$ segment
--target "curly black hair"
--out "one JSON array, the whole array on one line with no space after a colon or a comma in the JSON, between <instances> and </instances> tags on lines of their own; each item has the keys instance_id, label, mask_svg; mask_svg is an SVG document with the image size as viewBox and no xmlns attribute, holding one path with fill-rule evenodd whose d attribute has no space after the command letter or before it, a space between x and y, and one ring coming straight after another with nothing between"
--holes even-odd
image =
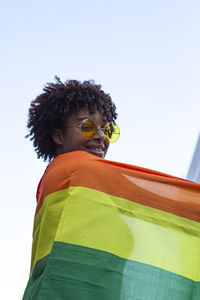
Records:
<instances>
[{"instance_id":1,"label":"curly black hair","mask_svg":"<svg viewBox=\"0 0 200 300\"><path fill-rule=\"evenodd\" d=\"M104 115L108 122L115 122L117 116L115 104L112 101L111 97L102 90L101 89L101 85L96 85L93 80L85 81L82 83L76 80L67 80L64 84L59 77L55 76L56 83L47 83L43 90L45 93L40 94L36 99L32 101L29 109L28 122L27 126L29 130L29 134L25 136L30 138L33 143L38 158L42 157L45 160L51 161L51 159L55 157L55 143L51 137L56 129L63 129L67 119L72 113L77 112L83 107L87 107L90 113L97 111L101 112Z\"/></svg>"}]
</instances>

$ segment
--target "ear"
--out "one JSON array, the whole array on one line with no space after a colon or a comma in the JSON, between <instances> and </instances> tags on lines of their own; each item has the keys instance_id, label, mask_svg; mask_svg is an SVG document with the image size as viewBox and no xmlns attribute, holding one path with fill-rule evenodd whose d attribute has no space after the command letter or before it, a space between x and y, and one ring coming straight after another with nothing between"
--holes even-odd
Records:
<instances>
[{"instance_id":1,"label":"ear","mask_svg":"<svg viewBox=\"0 0 200 300\"><path fill-rule=\"evenodd\" d=\"M56 129L53 134L52 137L53 141L58 145L63 145L63 134L61 130L60 129Z\"/></svg>"}]
</instances>

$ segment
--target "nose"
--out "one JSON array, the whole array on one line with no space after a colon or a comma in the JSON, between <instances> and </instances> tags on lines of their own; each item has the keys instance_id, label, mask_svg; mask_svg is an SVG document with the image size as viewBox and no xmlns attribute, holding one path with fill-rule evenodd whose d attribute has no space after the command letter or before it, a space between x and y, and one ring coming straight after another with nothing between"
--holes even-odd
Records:
<instances>
[{"instance_id":1,"label":"nose","mask_svg":"<svg viewBox=\"0 0 200 300\"><path fill-rule=\"evenodd\" d=\"M98 128L100 129L97 129L97 131L94 137L93 136L94 139L98 139L102 141L106 140L105 139L105 136L102 128Z\"/></svg>"}]
</instances>

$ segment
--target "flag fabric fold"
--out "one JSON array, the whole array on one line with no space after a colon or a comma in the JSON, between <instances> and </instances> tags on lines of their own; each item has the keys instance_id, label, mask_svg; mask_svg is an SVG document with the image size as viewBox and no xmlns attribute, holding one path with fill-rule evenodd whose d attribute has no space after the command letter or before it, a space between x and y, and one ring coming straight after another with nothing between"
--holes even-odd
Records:
<instances>
[{"instance_id":1,"label":"flag fabric fold","mask_svg":"<svg viewBox=\"0 0 200 300\"><path fill-rule=\"evenodd\" d=\"M81 151L77 151L58 156L49 165L42 180L34 222L31 271L30 278L25 291L23 299L46 300L56 299L91 300L174 300L195 300L200 299L200 185L192 182L158 172L125 164L105 160Z\"/></svg>"}]
</instances>

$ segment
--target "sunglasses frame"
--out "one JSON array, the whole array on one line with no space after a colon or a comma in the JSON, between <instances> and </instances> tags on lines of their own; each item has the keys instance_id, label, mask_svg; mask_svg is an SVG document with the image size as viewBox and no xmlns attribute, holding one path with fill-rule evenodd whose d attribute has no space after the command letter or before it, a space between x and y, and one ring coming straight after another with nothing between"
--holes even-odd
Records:
<instances>
[{"instance_id":1,"label":"sunglasses frame","mask_svg":"<svg viewBox=\"0 0 200 300\"><path fill-rule=\"evenodd\" d=\"M104 134L105 138L109 140L108 141L112 143L117 141L119 137L120 133L119 127L116 124L112 123L107 123L104 128L98 128L95 121L93 119L87 118L83 120L82 120L81 124L77 126L75 125L67 125L63 127L76 127L80 129L81 133L82 136L86 139L92 139L96 134L98 130L101 130ZM88 138L83 135L84 131L82 128L84 122L88 120L91 121L95 124L95 128L93 136ZM117 140L111 141L111 138L106 134L105 133L105 128L109 125L116 127L117 127L117 128L119 132L114 134L116 134L119 136L115 139ZM92 129L91 131L93 131Z\"/></svg>"}]
</instances>

